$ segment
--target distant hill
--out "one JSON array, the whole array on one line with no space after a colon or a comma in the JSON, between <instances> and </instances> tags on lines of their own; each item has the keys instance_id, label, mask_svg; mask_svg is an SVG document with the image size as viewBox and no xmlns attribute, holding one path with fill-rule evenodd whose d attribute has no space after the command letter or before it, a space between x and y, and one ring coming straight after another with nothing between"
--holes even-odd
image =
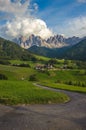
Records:
<instances>
[{"instance_id":1,"label":"distant hill","mask_svg":"<svg viewBox=\"0 0 86 130\"><path fill-rule=\"evenodd\" d=\"M68 59L78 60L82 60L86 61L86 39L83 40L77 44L73 46L64 53L64 57Z\"/></svg>"},{"instance_id":2,"label":"distant hill","mask_svg":"<svg viewBox=\"0 0 86 130\"><path fill-rule=\"evenodd\" d=\"M30 51L36 54L49 57L54 58L61 58L75 60L81 60L86 61L86 39L83 40L75 45L74 45L70 47L66 47L53 49L46 48L44 47L40 47L34 46L30 48L29 47L29 51Z\"/></svg>"},{"instance_id":3,"label":"distant hill","mask_svg":"<svg viewBox=\"0 0 86 130\"><path fill-rule=\"evenodd\" d=\"M18 59L27 60L35 58L34 57L32 54L31 54L26 50L20 47L19 45L12 42L8 40L6 40L0 37L0 58L5 59Z\"/></svg>"},{"instance_id":4,"label":"distant hill","mask_svg":"<svg viewBox=\"0 0 86 130\"><path fill-rule=\"evenodd\" d=\"M32 46L32 47L28 49L29 51L38 55L44 56L52 58L64 58L62 57L64 53L69 47L68 45L68 47L58 48L53 49L49 48L43 47Z\"/></svg>"},{"instance_id":5,"label":"distant hill","mask_svg":"<svg viewBox=\"0 0 86 130\"><path fill-rule=\"evenodd\" d=\"M71 46L64 47L60 48L49 48L43 47L33 46L27 50L23 48L22 48L17 44L8 40L6 40L2 38L0 38L0 58L3 59L14 59L29 60L36 60L35 56L31 53L33 53L44 56L52 58L62 58L76 60L81 60L86 61L86 38L75 45Z\"/></svg>"}]
</instances>

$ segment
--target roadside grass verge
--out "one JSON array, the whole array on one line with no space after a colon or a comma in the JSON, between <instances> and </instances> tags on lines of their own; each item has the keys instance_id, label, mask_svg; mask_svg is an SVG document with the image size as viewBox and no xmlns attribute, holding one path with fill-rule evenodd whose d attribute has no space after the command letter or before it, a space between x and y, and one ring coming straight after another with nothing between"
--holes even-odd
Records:
<instances>
[{"instance_id":1,"label":"roadside grass verge","mask_svg":"<svg viewBox=\"0 0 86 130\"><path fill-rule=\"evenodd\" d=\"M46 82L42 83L39 84L42 85L52 88L65 90L77 92L82 93L86 93L86 87L82 87L78 86L68 85L56 83Z\"/></svg>"},{"instance_id":2,"label":"roadside grass verge","mask_svg":"<svg viewBox=\"0 0 86 130\"><path fill-rule=\"evenodd\" d=\"M5 81L0 81L0 103L3 104L9 105L24 104L45 104L60 103L64 103L69 101L69 97L66 94L58 92L53 92L49 90L47 90L37 87L32 84L32 82L24 81L7 81L3 80Z\"/></svg>"}]
</instances>

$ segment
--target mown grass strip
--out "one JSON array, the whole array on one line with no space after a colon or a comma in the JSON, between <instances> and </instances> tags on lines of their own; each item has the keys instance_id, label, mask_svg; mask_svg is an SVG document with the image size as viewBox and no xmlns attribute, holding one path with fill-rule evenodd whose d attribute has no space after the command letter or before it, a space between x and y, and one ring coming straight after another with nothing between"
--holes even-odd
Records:
<instances>
[{"instance_id":1,"label":"mown grass strip","mask_svg":"<svg viewBox=\"0 0 86 130\"><path fill-rule=\"evenodd\" d=\"M86 93L86 87L82 87L78 86L68 85L56 83L53 83L49 82L51 83L45 82L47 83L40 83L40 84L51 88L60 89L64 90L77 92L82 93Z\"/></svg>"}]
</instances>

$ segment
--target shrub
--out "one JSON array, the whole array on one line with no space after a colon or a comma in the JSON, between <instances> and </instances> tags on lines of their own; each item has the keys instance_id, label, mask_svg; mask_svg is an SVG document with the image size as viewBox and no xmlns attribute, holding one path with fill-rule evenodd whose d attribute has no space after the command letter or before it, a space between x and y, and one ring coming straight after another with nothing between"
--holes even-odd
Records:
<instances>
[{"instance_id":1,"label":"shrub","mask_svg":"<svg viewBox=\"0 0 86 130\"><path fill-rule=\"evenodd\" d=\"M45 70L39 70L39 72L47 74L49 77L50 75L49 71Z\"/></svg>"},{"instance_id":2,"label":"shrub","mask_svg":"<svg viewBox=\"0 0 86 130\"><path fill-rule=\"evenodd\" d=\"M64 82L64 84L77 86L84 87L86 87L86 82L74 81L68 81Z\"/></svg>"},{"instance_id":3,"label":"shrub","mask_svg":"<svg viewBox=\"0 0 86 130\"><path fill-rule=\"evenodd\" d=\"M13 64L13 66L22 67L30 67L28 68L32 67L28 64L21 63L23 64Z\"/></svg>"},{"instance_id":4,"label":"shrub","mask_svg":"<svg viewBox=\"0 0 86 130\"><path fill-rule=\"evenodd\" d=\"M5 74L0 74L0 80L7 80L8 79L7 76L3 75Z\"/></svg>"},{"instance_id":5,"label":"shrub","mask_svg":"<svg viewBox=\"0 0 86 130\"><path fill-rule=\"evenodd\" d=\"M58 79L56 82L57 83L62 83L62 81Z\"/></svg>"},{"instance_id":6,"label":"shrub","mask_svg":"<svg viewBox=\"0 0 86 130\"><path fill-rule=\"evenodd\" d=\"M23 67L30 67L30 65L28 64L21 64L18 66Z\"/></svg>"},{"instance_id":7,"label":"shrub","mask_svg":"<svg viewBox=\"0 0 86 130\"><path fill-rule=\"evenodd\" d=\"M29 81L37 81L36 75L34 74L32 75L31 76L30 74Z\"/></svg>"},{"instance_id":8,"label":"shrub","mask_svg":"<svg viewBox=\"0 0 86 130\"><path fill-rule=\"evenodd\" d=\"M9 61L5 60L0 60L0 64L7 65L11 64L10 63Z\"/></svg>"},{"instance_id":9,"label":"shrub","mask_svg":"<svg viewBox=\"0 0 86 130\"><path fill-rule=\"evenodd\" d=\"M46 63L52 65L57 64L57 60L55 59L51 59Z\"/></svg>"}]
</instances>

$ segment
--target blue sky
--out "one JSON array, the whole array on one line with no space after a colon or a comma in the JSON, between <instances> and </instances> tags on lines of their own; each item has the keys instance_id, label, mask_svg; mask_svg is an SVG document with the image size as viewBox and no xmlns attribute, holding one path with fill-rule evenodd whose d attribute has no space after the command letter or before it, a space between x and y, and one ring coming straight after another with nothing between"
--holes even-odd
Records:
<instances>
[{"instance_id":1,"label":"blue sky","mask_svg":"<svg viewBox=\"0 0 86 130\"><path fill-rule=\"evenodd\" d=\"M67 21L75 19L75 18L84 17L86 16L86 1L80 0L81 1L75 0L53 0L55 1L51 0L46 0L45 4L44 1L45 0L34 0L34 2L37 2L39 6L38 15L40 17L45 21L46 21L47 25L52 28L61 26Z\"/></svg>"},{"instance_id":2,"label":"blue sky","mask_svg":"<svg viewBox=\"0 0 86 130\"><path fill-rule=\"evenodd\" d=\"M6 36L5 32L9 33L10 36L10 29L12 29L11 34L12 32L16 34L15 36L17 35L15 32L17 29L20 34L20 30L18 30L19 27L15 30L13 30L12 25L15 24L15 26L18 21L22 26L22 23L20 23L19 18L22 19L28 18L28 22L29 21L32 16L35 22L35 20L38 21L32 24L36 24L33 26L37 26L37 28L43 29L40 34L39 30L36 31L36 29L35 30L31 30L32 32L36 32L36 35L40 35L40 37L42 33L42 36L45 30L47 36L54 34L62 34L68 37L70 37L74 35L79 36L81 37L86 36L86 0L0 0L0 5L1 3L0 10L0 26L1 30L4 30L2 34L0 31L0 35L5 36ZM40 27L38 27L38 25L39 21L36 20L39 19L40 19ZM26 34L25 30L23 28L23 31ZM41 27L42 25L43 23L44 29L42 26L42 28ZM27 31L30 35L30 33L27 29ZM7 24L9 21L9 25ZM52 31L52 33L50 32L48 31ZM27 24L28 26L30 25L28 24ZM24 28L25 27L27 26L22 27ZM6 6L7 4L7 8ZM2 27L3 25L3 29Z\"/></svg>"}]
</instances>

